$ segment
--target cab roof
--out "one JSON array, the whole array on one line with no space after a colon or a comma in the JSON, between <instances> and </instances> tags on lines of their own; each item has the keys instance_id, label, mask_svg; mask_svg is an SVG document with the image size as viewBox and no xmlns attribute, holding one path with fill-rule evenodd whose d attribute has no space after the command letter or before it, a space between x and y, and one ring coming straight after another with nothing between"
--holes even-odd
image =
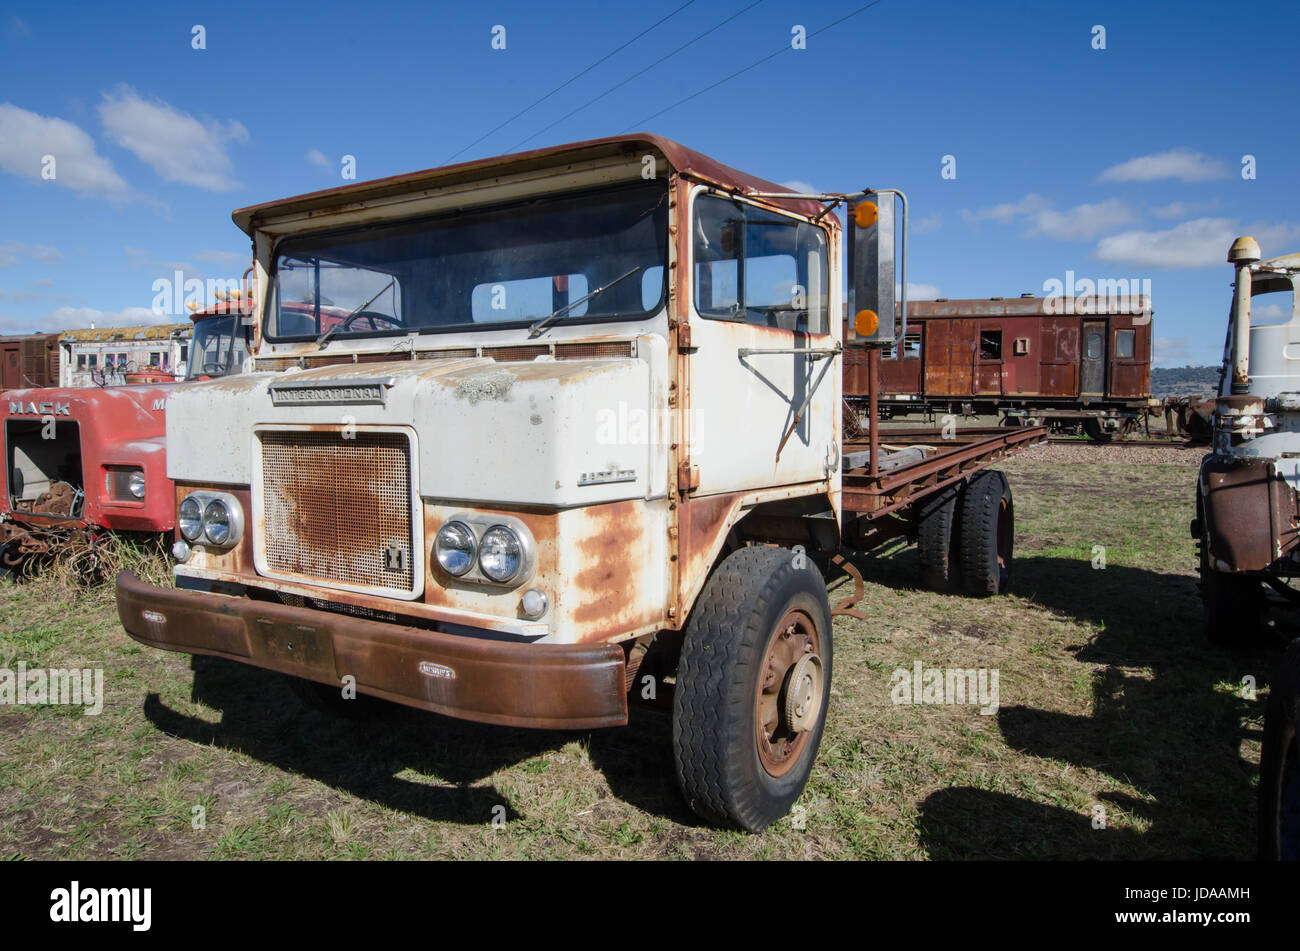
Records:
<instances>
[{"instance_id":1,"label":"cab roof","mask_svg":"<svg viewBox=\"0 0 1300 951\"><path fill-rule=\"evenodd\" d=\"M324 211L423 189L483 178L486 171L516 172L556 165L562 163L625 153L630 160L650 147L662 154L673 169L686 177L737 193L786 192L788 188L735 169L676 142L654 134L638 133L589 140L465 162L352 184L241 208L233 212L232 217L237 226L251 236L261 220L287 215ZM784 200L775 203L799 214L813 215L824 209L822 203L811 200Z\"/></svg>"}]
</instances>

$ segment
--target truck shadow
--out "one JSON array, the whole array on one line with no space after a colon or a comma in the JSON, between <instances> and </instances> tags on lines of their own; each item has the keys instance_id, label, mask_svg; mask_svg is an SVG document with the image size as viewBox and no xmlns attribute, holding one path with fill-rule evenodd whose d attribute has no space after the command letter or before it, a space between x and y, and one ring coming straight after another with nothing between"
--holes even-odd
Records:
<instances>
[{"instance_id":1,"label":"truck shadow","mask_svg":"<svg viewBox=\"0 0 1300 951\"><path fill-rule=\"evenodd\" d=\"M511 798L483 780L501 769L526 763L580 739L616 796L648 810L689 824L694 822L677 792L668 745L667 717L634 707L628 728L580 732L516 729L471 723L389 703L376 703L376 716L359 720L344 719L306 707L279 674L224 659L197 655L192 658L193 681L191 699L221 713L217 723L170 708L154 693L145 698L143 713L158 730L178 739L237 752L366 800L428 820L474 825L521 818Z\"/></svg>"},{"instance_id":2,"label":"truck shadow","mask_svg":"<svg viewBox=\"0 0 1300 951\"><path fill-rule=\"evenodd\" d=\"M1259 729L1242 726L1242 718L1263 716L1263 701L1246 697L1242 678L1254 677L1256 691L1264 689L1277 652L1257 646L1234 652L1207 644L1201 631L1201 609L1193 577L1114 565L1095 571L1087 560L1032 556L1016 559L1015 594L1055 614L1098 629L1085 643L1064 646L1081 675L1091 680L1091 712L1073 713L1015 704L1016 681L1003 672L998 725L1008 748L1060 764L1059 771L1082 767L1099 773L1090 796L1087 781L1073 783L1090 801L1063 808L983 789L953 787L934 793L922 803L918 825L923 843L935 858L1249 858L1253 852L1257 763L1242 756L1242 740L1261 738ZM1113 782L1133 788L1137 796L1105 788Z\"/></svg>"}]
</instances>

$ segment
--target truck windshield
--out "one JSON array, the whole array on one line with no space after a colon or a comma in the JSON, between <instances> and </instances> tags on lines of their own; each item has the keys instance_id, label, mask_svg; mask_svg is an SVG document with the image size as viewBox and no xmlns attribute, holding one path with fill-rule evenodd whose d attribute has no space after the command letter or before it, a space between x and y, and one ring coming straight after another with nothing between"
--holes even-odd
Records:
<instances>
[{"instance_id":1,"label":"truck windshield","mask_svg":"<svg viewBox=\"0 0 1300 951\"><path fill-rule=\"evenodd\" d=\"M194 328L186 374L187 379L222 376L240 372L248 352L247 339L248 326L240 316L232 316L210 317L199 320Z\"/></svg>"},{"instance_id":2,"label":"truck windshield","mask_svg":"<svg viewBox=\"0 0 1300 951\"><path fill-rule=\"evenodd\" d=\"M582 323L643 318L660 310L664 301L668 205L665 183L657 181L576 194L550 196L484 210L477 209L433 218L367 226L321 235L285 238L277 247L264 331L269 340L335 339L345 336L374 336L525 327L560 310L562 314L548 323ZM606 289L575 305L600 287Z\"/></svg>"}]
</instances>

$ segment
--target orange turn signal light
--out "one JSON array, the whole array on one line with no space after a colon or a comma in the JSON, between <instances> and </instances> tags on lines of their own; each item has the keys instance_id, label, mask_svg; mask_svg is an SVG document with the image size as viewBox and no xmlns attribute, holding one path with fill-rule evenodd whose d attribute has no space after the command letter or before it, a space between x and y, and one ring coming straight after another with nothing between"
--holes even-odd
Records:
<instances>
[{"instance_id":1,"label":"orange turn signal light","mask_svg":"<svg viewBox=\"0 0 1300 951\"><path fill-rule=\"evenodd\" d=\"M854 220L857 226L861 228L869 228L877 222L879 214L879 210L876 204L870 201L864 201L855 206L854 211Z\"/></svg>"},{"instance_id":2,"label":"orange turn signal light","mask_svg":"<svg viewBox=\"0 0 1300 951\"><path fill-rule=\"evenodd\" d=\"M855 315L854 324L855 331L859 336L868 337L875 334L879 327L879 319L877 314L873 310L865 309L860 311Z\"/></svg>"}]
</instances>

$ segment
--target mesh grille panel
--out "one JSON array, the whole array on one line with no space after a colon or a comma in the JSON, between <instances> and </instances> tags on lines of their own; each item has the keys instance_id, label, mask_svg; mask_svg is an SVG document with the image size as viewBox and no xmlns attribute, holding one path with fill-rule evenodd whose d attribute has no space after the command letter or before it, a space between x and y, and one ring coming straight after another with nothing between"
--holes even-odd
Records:
<instances>
[{"instance_id":1,"label":"mesh grille panel","mask_svg":"<svg viewBox=\"0 0 1300 951\"><path fill-rule=\"evenodd\" d=\"M570 359L577 360L594 358L619 357L631 357L633 353L633 346L631 341L619 341L615 342L605 342L562 344L557 344L555 348L556 359Z\"/></svg>"},{"instance_id":2,"label":"mesh grille panel","mask_svg":"<svg viewBox=\"0 0 1300 951\"><path fill-rule=\"evenodd\" d=\"M266 559L270 571L359 586L415 591L410 489L409 442L401 433L357 432L344 439L341 430L321 432L261 432Z\"/></svg>"}]
</instances>

